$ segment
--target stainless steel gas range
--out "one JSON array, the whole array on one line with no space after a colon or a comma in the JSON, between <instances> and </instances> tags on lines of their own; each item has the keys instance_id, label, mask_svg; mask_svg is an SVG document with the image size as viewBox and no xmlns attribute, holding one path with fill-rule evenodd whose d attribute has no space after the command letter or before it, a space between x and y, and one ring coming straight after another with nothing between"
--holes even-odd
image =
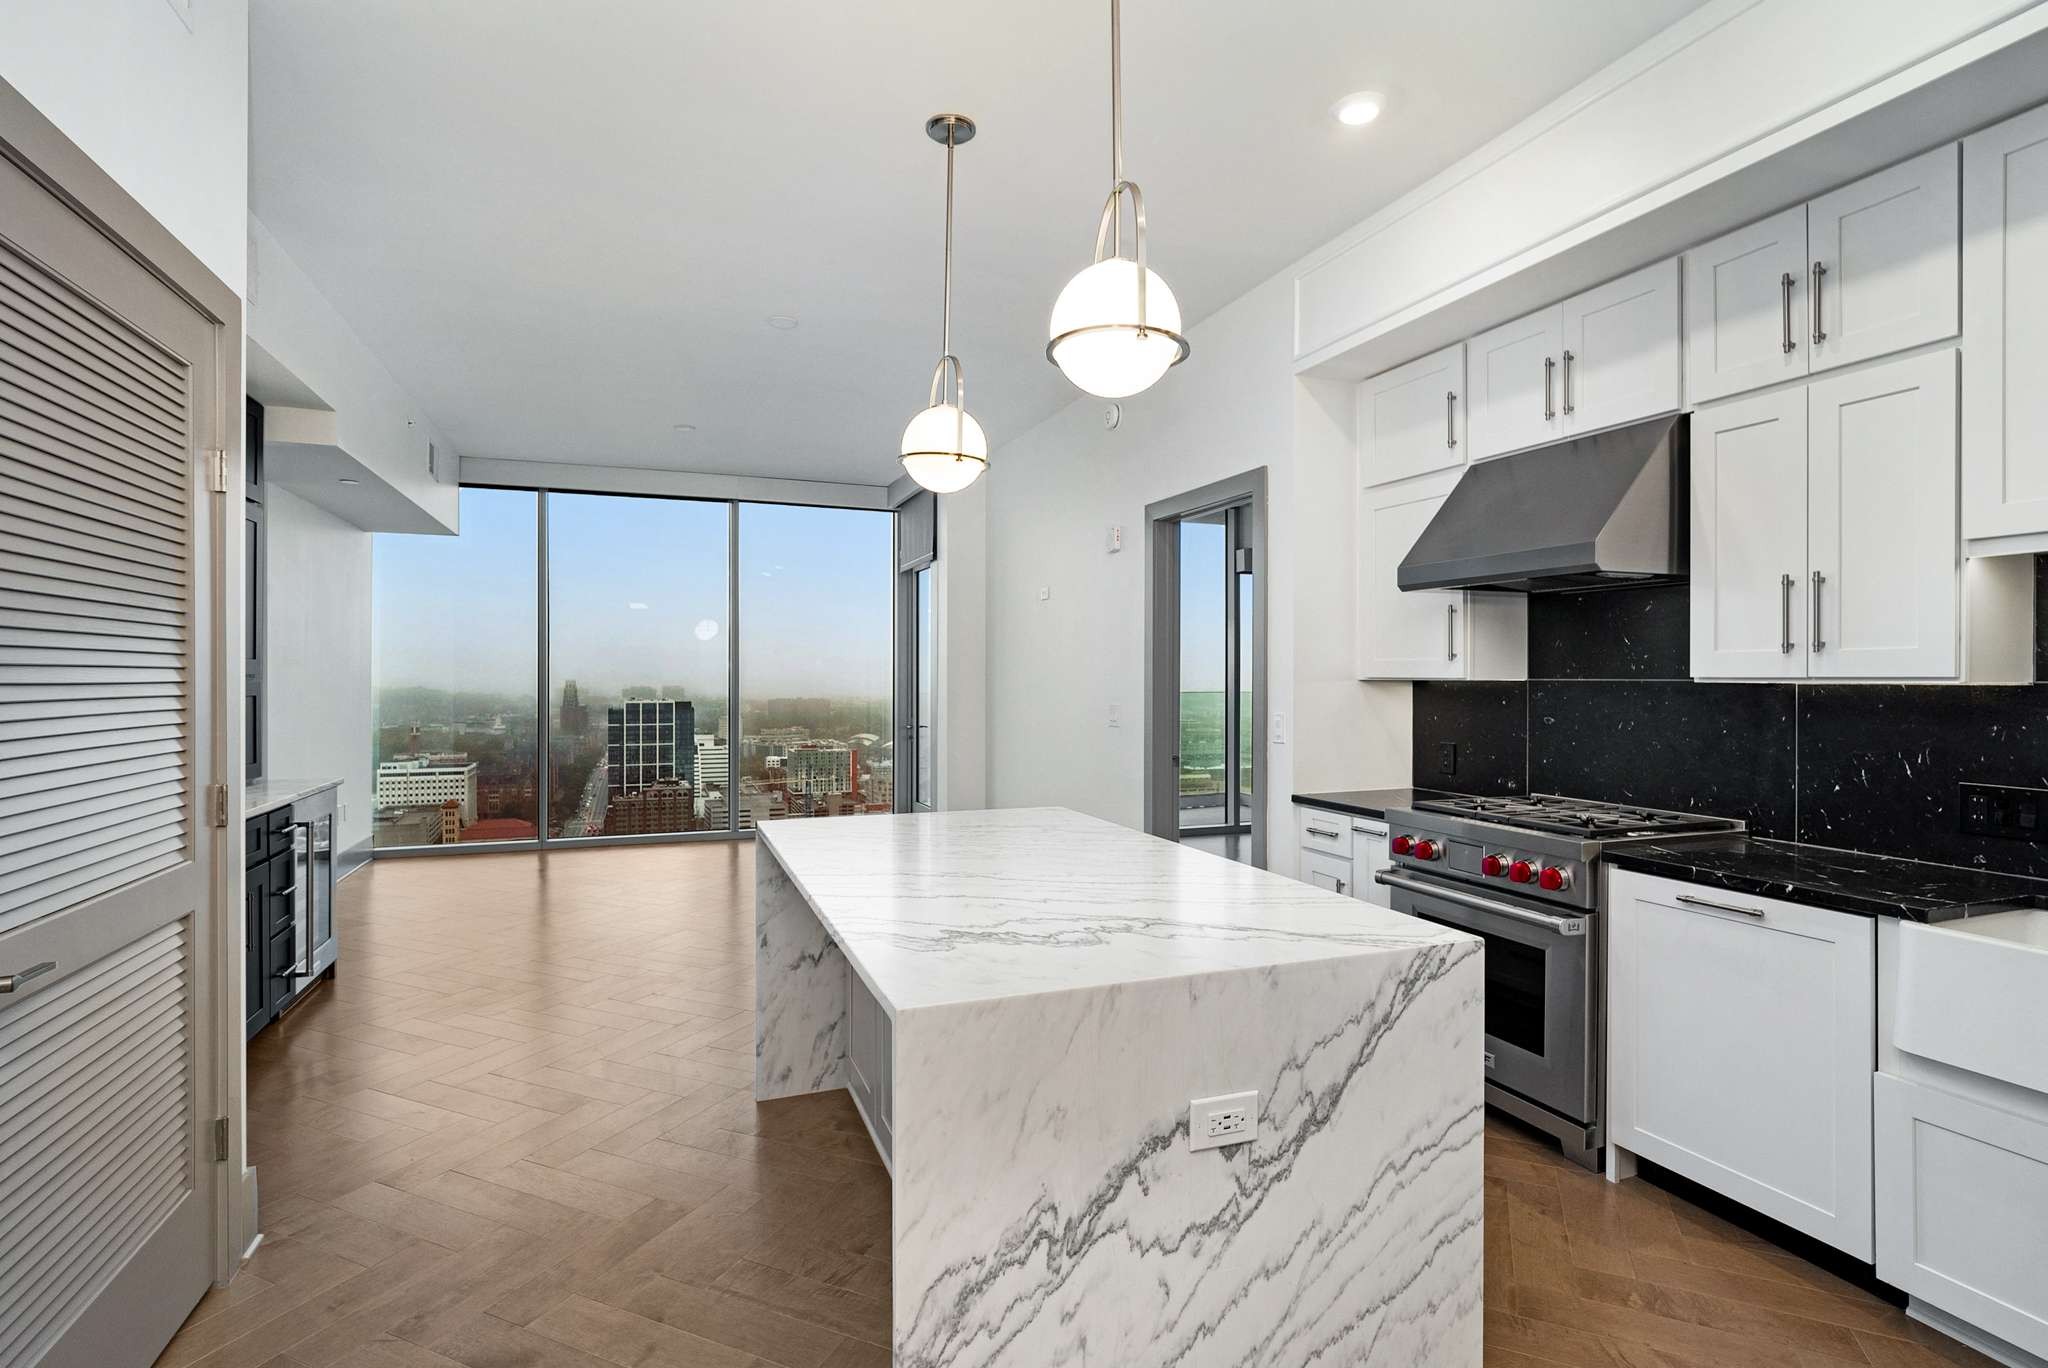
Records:
<instances>
[{"instance_id":1,"label":"stainless steel gas range","mask_svg":"<svg viewBox=\"0 0 2048 1368\"><path fill-rule=\"evenodd\" d=\"M1485 1014L1487 1102L1559 1138L1567 1155L1589 1168L1597 1166L1604 1137L1604 936L1599 918L1601 891L1598 863L1602 850L1634 842L1668 842L1722 836L1744 830L1740 820L1542 795L1518 798L1446 797L1416 799L1412 807L1386 811L1393 865L1374 876L1391 891L1394 910L1473 932L1486 940Z\"/></svg>"}]
</instances>

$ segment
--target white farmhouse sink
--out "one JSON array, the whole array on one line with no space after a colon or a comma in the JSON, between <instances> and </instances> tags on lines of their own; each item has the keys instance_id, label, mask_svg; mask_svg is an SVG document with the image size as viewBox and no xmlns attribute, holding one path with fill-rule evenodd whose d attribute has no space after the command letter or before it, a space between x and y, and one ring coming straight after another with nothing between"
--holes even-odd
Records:
<instances>
[{"instance_id":1,"label":"white farmhouse sink","mask_svg":"<svg viewBox=\"0 0 2048 1368\"><path fill-rule=\"evenodd\" d=\"M2048 908L2023 908L1992 912L1939 924L1904 923L1901 928L1893 1042L1900 1050L2039 1092L2048 1093Z\"/></svg>"}]
</instances>

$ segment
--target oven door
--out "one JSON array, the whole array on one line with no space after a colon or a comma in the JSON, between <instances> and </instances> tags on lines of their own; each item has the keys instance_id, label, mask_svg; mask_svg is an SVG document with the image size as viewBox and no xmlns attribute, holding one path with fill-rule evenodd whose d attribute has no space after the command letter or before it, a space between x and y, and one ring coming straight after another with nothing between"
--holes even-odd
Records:
<instances>
[{"instance_id":1,"label":"oven door","mask_svg":"<svg viewBox=\"0 0 2048 1368\"><path fill-rule=\"evenodd\" d=\"M1391 891L1393 910L1476 934L1485 941L1485 991L1486 1077L1489 1082L1577 1123L1595 1121L1594 1024L1592 1014L1592 924L1589 918L1520 899L1482 894L1403 869L1385 871L1375 877Z\"/></svg>"}]
</instances>

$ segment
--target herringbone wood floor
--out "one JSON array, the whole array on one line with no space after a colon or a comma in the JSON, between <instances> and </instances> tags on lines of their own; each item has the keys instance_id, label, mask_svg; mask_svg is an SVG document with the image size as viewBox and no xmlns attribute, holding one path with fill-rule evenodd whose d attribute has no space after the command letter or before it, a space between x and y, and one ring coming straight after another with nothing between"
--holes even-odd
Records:
<instances>
[{"instance_id":1,"label":"herringbone wood floor","mask_svg":"<svg viewBox=\"0 0 2048 1368\"><path fill-rule=\"evenodd\" d=\"M233 1284L206 1297L159 1362L167 1368L844 1368L888 1363L889 1188L844 1094L757 1105L751 1101L752 846L713 844L378 862L340 890L341 977L251 1045L250 1124L266 1238ZM1613 1187L1565 1164L1553 1148L1503 1122L1487 1129L1486 1283L1488 1364L1680 1368L1701 1365L1910 1367L1985 1362L1920 1329L1886 1304L1656 1188L1639 1182Z\"/></svg>"}]
</instances>

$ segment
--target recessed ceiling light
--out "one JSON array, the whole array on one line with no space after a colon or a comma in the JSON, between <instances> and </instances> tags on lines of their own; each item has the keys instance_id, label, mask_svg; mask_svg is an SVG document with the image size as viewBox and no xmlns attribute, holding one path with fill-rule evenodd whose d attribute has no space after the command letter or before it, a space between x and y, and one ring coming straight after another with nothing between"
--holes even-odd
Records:
<instances>
[{"instance_id":1,"label":"recessed ceiling light","mask_svg":"<svg viewBox=\"0 0 2048 1368\"><path fill-rule=\"evenodd\" d=\"M799 319L793 315L781 314L768 316L767 322L772 328L785 331L792 330L798 327Z\"/></svg>"},{"instance_id":2,"label":"recessed ceiling light","mask_svg":"<svg viewBox=\"0 0 2048 1368\"><path fill-rule=\"evenodd\" d=\"M339 484L345 486L355 486L359 485L360 481L354 478L341 477L337 479Z\"/></svg>"},{"instance_id":3,"label":"recessed ceiling light","mask_svg":"<svg viewBox=\"0 0 2048 1368\"><path fill-rule=\"evenodd\" d=\"M1345 96L1332 106L1331 112L1338 122L1346 126L1356 127L1367 125L1379 117L1383 108L1384 96L1376 91L1361 91Z\"/></svg>"}]
</instances>

